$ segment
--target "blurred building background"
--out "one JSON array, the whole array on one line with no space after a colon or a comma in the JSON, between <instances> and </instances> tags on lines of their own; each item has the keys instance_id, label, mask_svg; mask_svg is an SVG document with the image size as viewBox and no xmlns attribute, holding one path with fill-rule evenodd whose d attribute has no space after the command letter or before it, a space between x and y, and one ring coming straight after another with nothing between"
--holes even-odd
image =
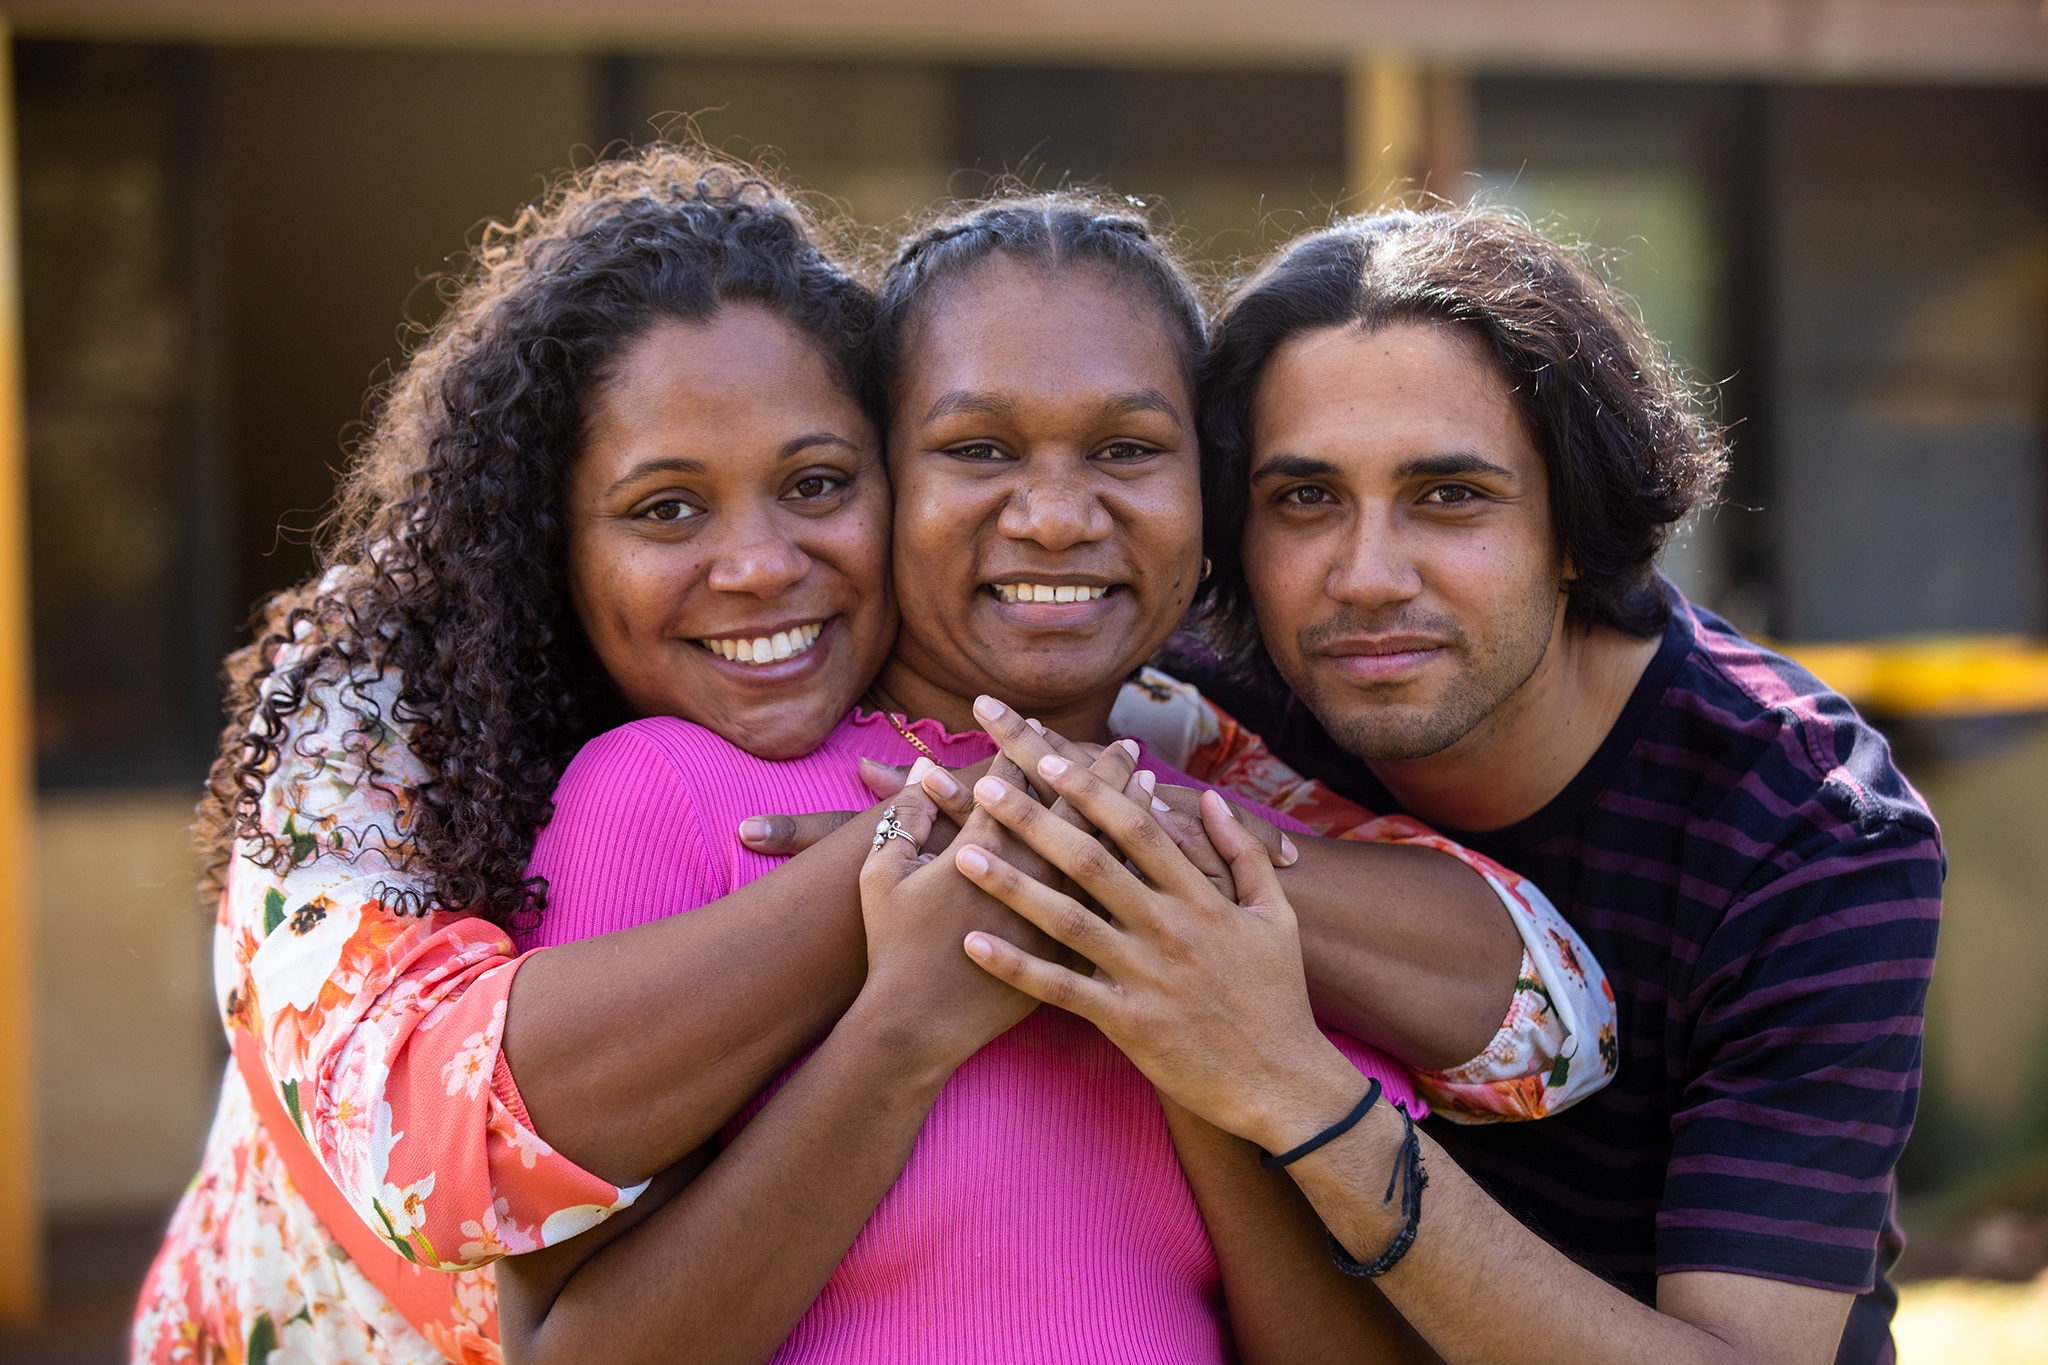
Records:
<instances>
[{"instance_id":1,"label":"blurred building background","mask_svg":"<svg viewBox=\"0 0 2048 1365\"><path fill-rule=\"evenodd\" d=\"M1407 190L1510 204L1589 244L1695 378L1710 385L1736 447L1728 498L1674 544L1667 568L1687 592L1752 630L1792 644L1881 718L1946 826L1951 867L1941 959L1929 1020L1923 1118L1904 1173L1923 1271L2032 1274L2048 1248L2048 732L2033 717L2048 707L2048 187L2048 11L2036 0L1442 0L1427 5L1042 0L965 8L918 0L835 7L820 0L601 0L575 8L392 0L48 0L11 8L33 651L33 886L29 952L36 1086L0 1103L34 1107L33 1155L12 1171L46 1217L43 1263L58 1303L121 1299L195 1163L226 1052L211 1008L209 930L186 830L219 722L214 674L254 602L308 570L308 540L374 385L438 306L430 280L488 218L509 218L557 172L689 115L717 146L772 160L877 232L1008 171L1040 184L1101 183L1154 202L1217 277L1302 229Z\"/></svg>"}]
</instances>

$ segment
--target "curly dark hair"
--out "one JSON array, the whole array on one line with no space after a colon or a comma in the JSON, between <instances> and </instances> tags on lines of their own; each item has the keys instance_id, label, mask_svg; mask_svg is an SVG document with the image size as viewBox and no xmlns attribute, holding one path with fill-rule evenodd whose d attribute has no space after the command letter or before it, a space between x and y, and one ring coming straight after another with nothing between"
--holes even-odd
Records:
<instances>
[{"instance_id":1,"label":"curly dark hair","mask_svg":"<svg viewBox=\"0 0 2048 1365\"><path fill-rule=\"evenodd\" d=\"M1567 614L1644 639L1662 629L1671 608L1655 574L1655 559L1677 523L1712 496L1726 468L1725 443L1691 388L1617 295L1580 258L1507 210L1477 206L1357 218L1307 235L1284 248L1235 292L1218 319L1203 381L1205 546L1217 573L1203 625L1222 654L1256 674L1264 656L1240 557L1250 486L1252 400L1267 362L1282 343L1305 332L1347 324L1371 330L1406 321L1433 322L1463 330L1480 341L1509 384L1527 429L1545 462L1555 533L1576 574L1568 589Z\"/></svg>"},{"instance_id":2,"label":"curly dark hair","mask_svg":"<svg viewBox=\"0 0 2048 1365\"><path fill-rule=\"evenodd\" d=\"M1020 187L979 202L956 206L903 241L883 273L872 371L878 405L884 412L895 393L911 331L945 289L999 254L1051 269L1083 266L1100 271L1156 305L1169 327L1191 396L1195 393L1200 364L1207 347L1207 316L1186 266L1136 202L1084 190L1029 192Z\"/></svg>"},{"instance_id":3,"label":"curly dark hair","mask_svg":"<svg viewBox=\"0 0 2048 1365\"><path fill-rule=\"evenodd\" d=\"M666 143L568 175L510 225L491 224L447 288L448 308L387 390L322 529L318 572L264 605L255 642L230 656L224 674L228 719L199 815L210 883L217 888L233 855L276 870L331 853L349 858L359 850L321 844L310 831L264 829L259 803L293 731L337 704L349 710L345 759L400 796L408 850L399 865L421 888L388 892L397 909L473 911L507 927L544 907L546 888L524 872L561 771L585 739L631 717L589 647L568 597L562 491L581 444L587 397L622 350L661 321L704 321L731 303L767 307L813 339L849 392L866 395L874 295L825 253L811 218L790 196L752 169ZM413 787L377 765L389 724L404 725L426 778ZM392 670L398 683L396 713L385 717L363 689ZM392 831L369 835L387 849Z\"/></svg>"}]
</instances>

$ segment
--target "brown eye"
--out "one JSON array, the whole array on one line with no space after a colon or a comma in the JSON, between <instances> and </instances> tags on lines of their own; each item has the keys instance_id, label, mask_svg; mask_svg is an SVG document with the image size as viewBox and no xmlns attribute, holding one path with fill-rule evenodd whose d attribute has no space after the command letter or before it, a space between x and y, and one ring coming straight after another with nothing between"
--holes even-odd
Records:
<instances>
[{"instance_id":1,"label":"brown eye","mask_svg":"<svg viewBox=\"0 0 2048 1365\"><path fill-rule=\"evenodd\" d=\"M784 497L796 500L809 500L827 496L845 486L846 481L823 475L814 475L801 479Z\"/></svg>"},{"instance_id":2,"label":"brown eye","mask_svg":"<svg viewBox=\"0 0 2048 1365\"><path fill-rule=\"evenodd\" d=\"M1459 505L1473 500L1476 496L1473 490L1467 487L1458 485L1446 485L1434 488L1424 495L1424 500L1440 505L1450 506Z\"/></svg>"},{"instance_id":3,"label":"brown eye","mask_svg":"<svg viewBox=\"0 0 2048 1365\"><path fill-rule=\"evenodd\" d=\"M1283 500L1301 506L1314 506L1326 504L1332 500L1327 490L1316 486L1308 485L1288 490L1283 496Z\"/></svg>"},{"instance_id":4,"label":"brown eye","mask_svg":"<svg viewBox=\"0 0 2048 1365\"><path fill-rule=\"evenodd\" d=\"M679 499L665 499L649 506L642 514L645 519L660 523L671 524L683 521L701 515L700 510Z\"/></svg>"}]
</instances>

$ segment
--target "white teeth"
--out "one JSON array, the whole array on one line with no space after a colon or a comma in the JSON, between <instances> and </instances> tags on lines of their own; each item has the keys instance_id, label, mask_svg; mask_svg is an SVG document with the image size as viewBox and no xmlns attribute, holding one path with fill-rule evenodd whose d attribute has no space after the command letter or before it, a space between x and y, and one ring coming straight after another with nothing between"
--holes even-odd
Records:
<instances>
[{"instance_id":1,"label":"white teeth","mask_svg":"<svg viewBox=\"0 0 2048 1365\"><path fill-rule=\"evenodd\" d=\"M1005 603L1034 602L1052 603L1085 602L1104 597L1108 588L1084 585L1027 584L994 584L994 589L1000 601Z\"/></svg>"},{"instance_id":2,"label":"white teeth","mask_svg":"<svg viewBox=\"0 0 2048 1365\"><path fill-rule=\"evenodd\" d=\"M823 622L795 627L766 636L725 638L703 638L697 642L710 651L732 661L750 664L763 664L790 658L805 651L815 643L822 633Z\"/></svg>"}]
</instances>

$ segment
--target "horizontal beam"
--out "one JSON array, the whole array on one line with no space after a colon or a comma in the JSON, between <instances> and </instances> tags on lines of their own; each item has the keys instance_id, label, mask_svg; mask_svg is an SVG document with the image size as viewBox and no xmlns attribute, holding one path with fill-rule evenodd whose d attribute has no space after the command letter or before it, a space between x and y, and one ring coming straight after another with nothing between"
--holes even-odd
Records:
<instances>
[{"instance_id":1,"label":"horizontal beam","mask_svg":"<svg viewBox=\"0 0 2048 1365\"><path fill-rule=\"evenodd\" d=\"M1865 643L1778 645L1781 650L1856 705L1873 714L1892 717L1925 718L2048 713L2048 648L2020 637L1959 637Z\"/></svg>"},{"instance_id":2,"label":"horizontal beam","mask_svg":"<svg viewBox=\"0 0 2048 1365\"><path fill-rule=\"evenodd\" d=\"M1431 0L1074 0L1007 0L1002 4L931 0L544 0L16 0L6 8L21 36L233 43L495 47L939 60L1170 64L1281 64L1346 61L1364 51L1394 50L1427 62L1489 70L1804 80L2048 83L2048 7L2039 0Z\"/></svg>"}]
</instances>

